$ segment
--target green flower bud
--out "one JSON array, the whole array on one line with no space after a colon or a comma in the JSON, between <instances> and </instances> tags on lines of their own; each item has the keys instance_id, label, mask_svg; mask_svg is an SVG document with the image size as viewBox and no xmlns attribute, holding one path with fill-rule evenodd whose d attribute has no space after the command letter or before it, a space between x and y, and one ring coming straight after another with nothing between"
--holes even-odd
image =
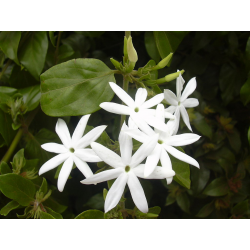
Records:
<instances>
[{"instance_id":1,"label":"green flower bud","mask_svg":"<svg viewBox=\"0 0 250 250\"><path fill-rule=\"evenodd\" d=\"M170 74L166 76L165 77L165 81L168 82L169 82L175 79L181 74L181 75L186 71L182 70L180 71L179 71L175 73Z\"/></svg>"},{"instance_id":2,"label":"green flower bud","mask_svg":"<svg viewBox=\"0 0 250 250\"><path fill-rule=\"evenodd\" d=\"M139 60L138 59L137 53L133 45L132 41L132 37L130 36L127 41L127 47L128 57L130 62L135 63Z\"/></svg>"},{"instance_id":3,"label":"green flower bud","mask_svg":"<svg viewBox=\"0 0 250 250\"><path fill-rule=\"evenodd\" d=\"M124 36L124 56L127 60L128 56L127 45L127 38L128 37Z\"/></svg>"},{"instance_id":4,"label":"green flower bud","mask_svg":"<svg viewBox=\"0 0 250 250\"><path fill-rule=\"evenodd\" d=\"M111 63L115 66L116 69L121 70L122 68L121 62L120 64L117 60L116 60L112 58L110 58Z\"/></svg>"},{"instance_id":5,"label":"green flower bud","mask_svg":"<svg viewBox=\"0 0 250 250\"><path fill-rule=\"evenodd\" d=\"M161 69L167 66L167 65L171 59L173 55L173 53L170 53L169 55L159 62L156 66L152 68L152 70L156 70Z\"/></svg>"}]
</instances>

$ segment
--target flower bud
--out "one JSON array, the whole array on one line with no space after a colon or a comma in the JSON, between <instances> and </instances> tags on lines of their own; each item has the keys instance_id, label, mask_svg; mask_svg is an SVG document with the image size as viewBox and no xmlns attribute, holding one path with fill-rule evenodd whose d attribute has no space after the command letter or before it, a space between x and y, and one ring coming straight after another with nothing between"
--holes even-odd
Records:
<instances>
[{"instance_id":1,"label":"flower bud","mask_svg":"<svg viewBox=\"0 0 250 250\"><path fill-rule=\"evenodd\" d=\"M122 68L121 62L120 64L117 60L116 60L112 58L110 58L111 63L115 66L116 69L121 70Z\"/></svg>"},{"instance_id":2,"label":"flower bud","mask_svg":"<svg viewBox=\"0 0 250 250\"><path fill-rule=\"evenodd\" d=\"M127 45L127 38L128 37L124 36L124 56L127 60L128 56Z\"/></svg>"},{"instance_id":3,"label":"flower bud","mask_svg":"<svg viewBox=\"0 0 250 250\"><path fill-rule=\"evenodd\" d=\"M169 55L159 62L156 66L152 68L152 70L156 70L161 69L167 66L167 65L171 59L173 55L173 53L170 53Z\"/></svg>"},{"instance_id":4,"label":"flower bud","mask_svg":"<svg viewBox=\"0 0 250 250\"><path fill-rule=\"evenodd\" d=\"M181 74L181 75L186 71L182 70L180 71L179 71L175 73L170 74L166 76L165 77L165 81L168 82L169 82L175 79Z\"/></svg>"},{"instance_id":5,"label":"flower bud","mask_svg":"<svg viewBox=\"0 0 250 250\"><path fill-rule=\"evenodd\" d=\"M133 45L132 41L132 37L130 36L127 41L127 49L128 57L130 62L135 63L139 60L138 59L137 53Z\"/></svg>"}]
</instances>

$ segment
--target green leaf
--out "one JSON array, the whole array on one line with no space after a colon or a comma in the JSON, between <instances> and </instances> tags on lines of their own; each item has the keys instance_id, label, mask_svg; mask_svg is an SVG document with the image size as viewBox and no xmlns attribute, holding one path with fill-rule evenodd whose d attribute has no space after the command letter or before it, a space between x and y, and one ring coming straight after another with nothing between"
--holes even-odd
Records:
<instances>
[{"instance_id":1,"label":"green leaf","mask_svg":"<svg viewBox=\"0 0 250 250\"><path fill-rule=\"evenodd\" d=\"M14 155L12 164L13 172L17 174L19 174L21 169L25 166L26 162L26 160L24 156L24 149L21 149Z\"/></svg>"},{"instance_id":2,"label":"green leaf","mask_svg":"<svg viewBox=\"0 0 250 250\"><path fill-rule=\"evenodd\" d=\"M207 204L202 208L200 210L196 215L196 217L203 218L207 217L208 216L213 212L215 208L214 203L214 201L211 201L213 202Z\"/></svg>"},{"instance_id":3,"label":"green leaf","mask_svg":"<svg viewBox=\"0 0 250 250\"><path fill-rule=\"evenodd\" d=\"M93 196L87 201L86 206L90 206L88 207L95 209L99 209L97 210L102 209L102 210L104 209L104 205L103 196L101 193L99 193Z\"/></svg>"},{"instance_id":4,"label":"green leaf","mask_svg":"<svg viewBox=\"0 0 250 250\"><path fill-rule=\"evenodd\" d=\"M82 212L82 213L75 217L75 219L104 219L104 213L102 211L98 210L89 210Z\"/></svg>"},{"instance_id":5,"label":"green leaf","mask_svg":"<svg viewBox=\"0 0 250 250\"><path fill-rule=\"evenodd\" d=\"M196 118L191 121L193 122L191 122L194 126L202 135L206 136L210 139L212 139L213 132L211 128L207 123L205 119L200 113L196 112L194 113Z\"/></svg>"},{"instance_id":6,"label":"green leaf","mask_svg":"<svg viewBox=\"0 0 250 250\"><path fill-rule=\"evenodd\" d=\"M54 34L54 31L49 31L49 37L51 42L54 47L56 47L56 42Z\"/></svg>"},{"instance_id":7,"label":"green leaf","mask_svg":"<svg viewBox=\"0 0 250 250\"><path fill-rule=\"evenodd\" d=\"M190 171L189 164L186 163L177 159L170 155L169 155L171 160L173 169L175 172L174 180L186 188L190 189L190 182L191 184L190 177ZM179 150L184 153L185 153L183 149L180 147L175 147Z\"/></svg>"},{"instance_id":8,"label":"green leaf","mask_svg":"<svg viewBox=\"0 0 250 250\"><path fill-rule=\"evenodd\" d=\"M52 209L48 207L44 208L46 209L47 213L53 216L55 220L56 219L63 219L62 215L52 210Z\"/></svg>"},{"instance_id":9,"label":"green leaf","mask_svg":"<svg viewBox=\"0 0 250 250\"><path fill-rule=\"evenodd\" d=\"M174 197L174 196L170 194L169 196L168 194L166 201L165 206L168 206L172 204L176 201L176 197Z\"/></svg>"},{"instance_id":10,"label":"green leaf","mask_svg":"<svg viewBox=\"0 0 250 250\"><path fill-rule=\"evenodd\" d=\"M0 214L4 216L7 216L9 212L20 207L19 203L13 200L11 201L0 210Z\"/></svg>"},{"instance_id":11,"label":"green leaf","mask_svg":"<svg viewBox=\"0 0 250 250\"><path fill-rule=\"evenodd\" d=\"M50 214L42 211L40 214L40 219L56 219Z\"/></svg>"},{"instance_id":12,"label":"green leaf","mask_svg":"<svg viewBox=\"0 0 250 250\"><path fill-rule=\"evenodd\" d=\"M17 89L9 87L4 86L0 86L0 105L8 103L11 99L11 97L12 97L17 94Z\"/></svg>"},{"instance_id":13,"label":"green leaf","mask_svg":"<svg viewBox=\"0 0 250 250\"><path fill-rule=\"evenodd\" d=\"M12 171L6 162L2 161L0 165L0 172L2 175L5 174L12 173Z\"/></svg>"},{"instance_id":14,"label":"green leaf","mask_svg":"<svg viewBox=\"0 0 250 250\"><path fill-rule=\"evenodd\" d=\"M238 131L238 130L235 129L231 132L233 133L227 133L227 137L231 146L236 153L238 153L241 147L241 142L240 135Z\"/></svg>"},{"instance_id":15,"label":"green leaf","mask_svg":"<svg viewBox=\"0 0 250 250\"><path fill-rule=\"evenodd\" d=\"M244 105L247 105L249 103L250 99L250 78L248 78L244 85L241 87L240 94L241 101L242 101Z\"/></svg>"},{"instance_id":16,"label":"green leaf","mask_svg":"<svg viewBox=\"0 0 250 250\"><path fill-rule=\"evenodd\" d=\"M249 208L248 201L249 200L245 200L235 205L232 209L231 213L233 214L237 214L242 215L240 214L245 214L247 213Z\"/></svg>"},{"instance_id":17,"label":"green leaf","mask_svg":"<svg viewBox=\"0 0 250 250\"><path fill-rule=\"evenodd\" d=\"M7 197L16 201L21 205L26 206L30 204L30 202L34 200L35 192L36 192L35 185L29 180L22 177L22 176L10 173L11 174L0 175L0 188L3 194Z\"/></svg>"},{"instance_id":18,"label":"green leaf","mask_svg":"<svg viewBox=\"0 0 250 250\"><path fill-rule=\"evenodd\" d=\"M145 32L145 38L144 36L145 45L147 52L151 58L157 62L159 62L161 58L160 59L160 55L159 53L154 39L154 35L152 31L149 31Z\"/></svg>"},{"instance_id":19,"label":"green leaf","mask_svg":"<svg viewBox=\"0 0 250 250\"><path fill-rule=\"evenodd\" d=\"M207 186L203 192L203 194L210 196L222 196L227 194L229 190L229 187L226 179L224 178L226 177L221 177L216 179L215 179Z\"/></svg>"},{"instance_id":20,"label":"green leaf","mask_svg":"<svg viewBox=\"0 0 250 250\"><path fill-rule=\"evenodd\" d=\"M21 37L21 32L19 31L2 31L0 34L0 47L7 57L11 59L17 63L18 64L19 64L17 54L18 47Z\"/></svg>"},{"instance_id":21,"label":"green leaf","mask_svg":"<svg viewBox=\"0 0 250 250\"><path fill-rule=\"evenodd\" d=\"M48 189L48 187L47 182L45 178L43 178L43 181L41 186L38 191L38 192L42 193L41 192L45 195L47 193Z\"/></svg>"},{"instance_id":22,"label":"green leaf","mask_svg":"<svg viewBox=\"0 0 250 250\"><path fill-rule=\"evenodd\" d=\"M189 209L190 207L190 201L187 194L185 193L187 192L180 192L182 193L177 194L176 199L178 205L184 212L189 213L190 213Z\"/></svg>"},{"instance_id":23,"label":"green leaf","mask_svg":"<svg viewBox=\"0 0 250 250\"><path fill-rule=\"evenodd\" d=\"M25 171L30 171L34 170L37 171L40 166L39 163L39 159L35 159L29 160L26 159L26 163L22 170Z\"/></svg>"},{"instance_id":24,"label":"green leaf","mask_svg":"<svg viewBox=\"0 0 250 250\"><path fill-rule=\"evenodd\" d=\"M47 33L44 31L38 31L34 32L30 32L28 37L19 53L19 58L21 63L31 74L31 75L35 77L35 79L39 80L39 77L43 69L47 52L48 46L48 42Z\"/></svg>"},{"instance_id":25,"label":"green leaf","mask_svg":"<svg viewBox=\"0 0 250 250\"><path fill-rule=\"evenodd\" d=\"M210 174L210 170L206 168L202 165L201 165L200 169L196 168L192 168L191 172L192 188L191 190L195 192L197 194L201 192L204 188L209 180Z\"/></svg>"},{"instance_id":26,"label":"green leaf","mask_svg":"<svg viewBox=\"0 0 250 250\"><path fill-rule=\"evenodd\" d=\"M49 207L54 211L61 214L62 213L67 209L67 206L62 205L57 202L54 198L53 199L51 195L48 199L43 202L44 206Z\"/></svg>"},{"instance_id":27,"label":"green leaf","mask_svg":"<svg viewBox=\"0 0 250 250\"><path fill-rule=\"evenodd\" d=\"M94 112L100 109L99 104L103 102L109 102L113 97L114 93L110 87L108 82L115 82L114 74L104 63L96 59L76 59L54 66L41 75L41 92L42 90L41 105L42 109L47 115L54 116L73 116L89 114Z\"/></svg>"},{"instance_id":28,"label":"green leaf","mask_svg":"<svg viewBox=\"0 0 250 250\"><path fill-rule=\"evenodd\" d=\"M35 109L39 104L41 95L40 90L40 86L38 85L34 86L33 86L17 90L23 95L23 101L26 106L27 106L29 112Z\"/></svg>"}]
</instances>

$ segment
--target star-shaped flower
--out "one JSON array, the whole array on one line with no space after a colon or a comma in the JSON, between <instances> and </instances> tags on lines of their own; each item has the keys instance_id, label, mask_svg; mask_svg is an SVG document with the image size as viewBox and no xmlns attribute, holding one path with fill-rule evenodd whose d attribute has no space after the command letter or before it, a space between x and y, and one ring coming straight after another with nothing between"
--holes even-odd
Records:
<instances>
[{"instance_id":1,"label":"star-shaped flower","mask_svg":"<svg viewBox=\"0 0 250 250\"><path fill-rule=\"evenodd\" d=\"M147 90L142 88L138 89L135 96L135 101L121 88L117 84L110 82L110 86L116 94L127 106L115 103L109 102L100 103L100 107L104 109L109 112L118 114L123 115L128 115L132 118L136 125L144 131L149 131L150 129L149 125L154 127L160 130L164 131L168 130L166 124L158 120L155 116L155 109L148 109L160 103L164 98L164 94L159 94L150 99L146 101L147 95ZM170 118L174 119L175 117L169 113L165 112L166 118Z\"/></svg>"},{"instance_id":2,"label":"star-shaped flower","mask_svg":"<svg viewBox=\"0 0 250 250\"><path fill-rule=\"evenodd\" d=\"M196 79L195 77L190 80L187 84L182 94L181 95L182 88L183 90L183 85L185 82L181 75L182 74L180 74L176 81L176 89L177 97L172 91L168 90L164 90L164 96L166 101L171 104L165 111L175 115L176 119L174 123L174 130L173 134L176 134L178 130L179 127L180 113L182 117L184 122L191 132L192 130L190 123L188 114L186 110L186 108L190 108L195 107L199 105L199 103L198 99L194 98L186 98L193 93L197 86ZM168 122L173 124L173 120Z\"/></svg>"},{"instance_id":3,"label":"star-shaped flower","mask_svg":"<svg viewBox=\"0 0 250 250\"><path fill-rule=\"evenodd\" d=\"M132 150L133 146L131 137L124 133L124 129L129 129L124 123L119 136L119 140L121 157L107 148L95 142L91 143L91 147L100 158L114 169L103 171L80 182L84 184L93 184L102 182L117 178L108 192L105 202L105 211L106 213L117 205L120 200L127 183L133 200L138 209L144 213L148 213L148 204L142 187L137 177L144 178L144 164L140 164L154 148L158 139L158 135L153 136L146 140L135 153L132 157ZM154 172L146 179L159 179L170 178L175 175L174 171L156 166Z\"/></svg>"},{"instance_id":4,"label":"star-shaped flower","mask_svg":"<svg viewBox=\"0 0 250 250\"><path fill-rule=\"evenodd\" d=\"M159 137L158 142L153 150L147 158L145 165L144 172L144 177L147 177L151 175L160 160L163 168L167 170L172 170L172 166L170 158L168 154L169 153L178 159L185 162L195 166L199 168L198 162L194 159L180 151L174 148L173 146L183 146L188 145L198 140L200 136L195 134L189 133L178 135L172 135L173 131L169 129L169 131L165 132L155 129L154 134L147 135L138 129L130 128L124 131L133 138L143 143L145 143L150 137L158 135ZM156 109L156 115L163 123L165 119L164 116L164 106L161 104L159 104ZM172 177L166 178L169 185L172 181Z\"/></svg>"},{"instance_id":5,"label":"star-shaped flower","mask_svg":"<svg viewBox=\"0 0 250 250\"><path fill-rule=\"evenodd\" d=\"M104 125L96 127L83 136L84 131L88 121L90 115L84 115L80 120L71 138L68 128L64 120L59 118L57 122L55 130L63 144L51 143L47 143L40 146L48 152L57 153L58 155L50 159L50 160L43 164L39 171L39 175L53 169L59 165L64 162L64 163L58 177L58 190L62 192L72 169L74 163L86 178L92 176L93 173L86 162L97 162L102 161L95 153L92 149L86 147L88 146L100 136L107 126Z\"/></svg>"}]
</instances>

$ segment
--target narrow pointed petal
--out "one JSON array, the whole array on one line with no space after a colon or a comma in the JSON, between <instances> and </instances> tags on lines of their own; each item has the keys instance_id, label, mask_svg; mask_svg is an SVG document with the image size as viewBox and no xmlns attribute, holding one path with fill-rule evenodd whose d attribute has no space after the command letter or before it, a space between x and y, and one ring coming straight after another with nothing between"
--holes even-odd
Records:
<instances>
[{"instance_id":1,"label":"narrow pointed petal","mask_svg":"<svg viewBox=\"0 0 250 250\"><path fill-rule=\"evenodd\" d=\"M90 144L95 153L105 162L109 165L114 168L124 168L124 164L120 156L118 155L114 152L100 144L95 142L94 142Z\"/></svg>"},{"instance_id":2,"label":"narrow pointed petal","mask_svg":"<svg viewBox=\"0 0 250 250\"><path fill-rule=\"evenodd\" d=\"M178 78L176 80L176 89L177 99L180 100L181 94L181 92L183 88L183 86L185 82L181 74L180 74Z\"/></svg>"},{"instance_id":3,"label":"narrow pointed petal","mask_svg":"<svg viewBox=\"0 0 250 250\"><path fill-rule=\"evenodd\" d=\"M168 113L174 114L174 113L176 110L177 106L170 106L164 110L166 111L164 112L170 112Z\"/></svg>"},{"instance_id":4,"label":"narrow pointed petal","mask_svg":"<svg viewBox=\"0 0 250 250\"><path fill-rule=\"evenodd\" d=\"M143 143L140 147L135 153L132 157L130 165L133 168L140 164L153 150L155 147L157 143L159 135L158 134L154 134L156 135L152 136Z\"/></svg>"},{"instance_id":5,"label":"narrow pointed petal","mask_svg":"<svg viewBox=\"0 0 250 250\"><path fill-rule=\"evenodd\" d=\"M87 147L89 145L97 139L102 133L106 128L108 126L104 125L101 125L103 126L99 126L95 128L90 131L80 139L77 143L75 147L78 149Z\"/></svg>"},{"instance_id":6,"label":"narrow pointed petal","mask_svg":"<svg viewBox=\"0 0 250 250\"><path fill-rule=\"evenodd\" d=\"M103 182L117 178L117 177L123 173L124 173L124 170L122 168L118 168L116 169L106 170L104 171L91 176L81 181L82 184L88 184L86 185L99 183Z\"/></svg>"},{"instance_id":7,"label":"narrow pointed petal","mask_svg":"<svg viewBox=\"0 0 250 250\"><path fill-rule=\"evenodd\" d=\"M175 118L174 120L172 119L167 122L168 129L168 133L172 135L176 134L178 132L180 117L179 105L178 108L176 110L175 114Z\"/></svg>"},{"instance_id":8,"label":"narrow pointed petal","mask_svg":"<svg viewBox=\"0 0 250 250\"><path fill-rule=\"evenodd\" d=\"M130 116L128 120L128 125L129 129L138 129L138 127L133 120L133 118L132 120Z\"/></svg>"},{"instance_id":9,"label":"narrow pointed petal","mask_svg":"<svg viewBox=\"0 0 250 250\"><path fill-rule=\"evenodd\" d=\"M84 149L79 149L75 150L74 154L83 161L88 162L100 162L103 160L99 158L93 150L94 149L86 148Z\"/></svg>"},{"instance_id":10,"label":"narrow pointed petal","mask_svg":"<svg viewBox=\"0 0 250 250\"><path fill-rule=\"evenodd\" d=\"M69 131L67 126L64 120L63 120L59 118L56 124L56 129L55 127L56 132L63 144L67 147L71 147L71 139Z\"/></svg>"},{"instance_id":11,"label":"narrow pointed petal","mask_svg":"<svg viewBox=\"0 0 250 250\"><path fill-rule=\"evenodd\" d=\"M131 118L134 122L142 131L148 135L154 135L155 133L153 129L139 116L138 115L137 113L133 112L130 116Z\"/></svg>"},{"instance_id":12,"label":"narrow pointed petal","mask_svg":"<svg viewBox=\"0 0 250 250\"><path fill-rule=\"evenodd\" d=\"M134 174L139 177L145 179L159 179L172 178L175 174L176 173L172 170L168 170L165 168L158 166L157 165L155 169L152 173L152 174L147 177L144 177L144 174L145 164L140 164L139 166L133 169Z\"/></svg>"},{"instance_id":13,"label":"narrow pointed petal","mask_svg":"<svg viewBox=\"0 0 250 250\"><path fill-rule=\"evenodd\" d=\"M61 193L62 192L64 188L71 171L73 166L73 161L72 157L69 157L64 163L60 171L58 178L57 187L58 185L58 189Z\"/></svg>"},{"instance_id":14,"label":"narrow pointed petal","mask_svg":"<svg viewBox=\"0 0 250 250\"><path fill-rule=\"evenodd\" d=\"M124 103L130 107L132 107L132 109L135 105L135 103L133 99L121 88L115 83L111 82L109 82L110 86L115 93Z\"/></svg>"},{"instance_id":15,"label":"narrow pointed petal","mask_svg":"<svg viewBox=\"0 0 250 250\"><path fill-rule=\"evenodd\" d=\"M184 106L182 105L180 105L180 111L184 122L188 128L188 129L192 131L192 129L190 123L188 114Z\"/></svg>"},{"instance_id":16,"label":"narrow pointed petal","mask_svg":"<svg viewBox=\"0 0 250 250\"><path fill-rule=\"evenodd\" d=\"M164 146L168 153L169 153L176 158L182 161L192 165L198 168L199 168L199 164L196 160L180 151L171 146L164 144Z\"/></svg>"},{"instance_id":17,"label":"narrow pointed petal","mask_svg":"<svg viewBox=\"0 0 250 250\"><path fill-rule=\"evenodd\" d=\"M130 129L123 131L133 138L138 141L143 143L148 139L148 135L147 135L139 130L140 129Z\"/></svg>"},{"instance_id":18,"label":"narrow pointed petal","mask_svg":"<svg viewBox=\"0 0 250 250\"><path fill-rule=\"evenodd\" d=\"M40 146L45 150L49 152L61 154L62 153L66 153L70 151L64 146L65 145L54 143L46 143Z\"/></svg>"},{"instance_id":19,"label":"narrow pointed petal","mask_svg":"<svg viewBox=\"0 0 250 250\"><path fill-rule=\"evenodd\" d=\"M92 176L93 176L93 172L92 171L86 162L81 160L81 159L74 155L73 154L73 158L74 162L77 167L86 178L88 178Z\"/></svg>"},{"instance_id":20,"label":"narrow pointed petal","mask_svg":"<svg viewBox=\"0 0 250 250\"><path fill-rule=\"evenodd\" d=\"M119 139L120 151L122 160L125 165L129 165L129 164L131 161L133 145L132 142L132 138L123 130L127 130L128 128L124 121L124 123L122 127L119 135Z\"/></svg>"},{"instance_id":21,"label":"narrow pointed petal","mask_svg":"<svg viewBox=\"0 0 250 250\"><path fill-rule=\"evenodd\" d=\"M104 209L105 209L105 213L106 213L112 209L117 205L120 200L123 193L128 179L128 175L125 173L123 174L121 174L116 180L111 187L106 197Z\"/></svg>"},{"instance_id":22,"label":"narrow pointed petal","mask_svg":"<svg viewBox=\"0 0 250 250\"><path fill-rule=\"evenodd\" d=\"M181 96L180 102L181 101L182 102L187 99L187 97L193 93L197 86L196 79L196 77L195 77L191 79L187 84Z\"/></svg>"},{"instance_id":23,"label":"narrow pointed petal","mask_svg":"<svg viewBox=\"0 0 250 250\"><path fill-rule=\"evenodd\" d=\"M147 96L147 90L143 88L139 88L136 93L135 98L135 105L138 106L142 105L146 100Z\"/></svg>"},{"instance_id":24,"label":"narrow pointed petal","mask_svg":"<svg viewBox=\"0 0 250 250\"><path fill-rule=\"evenodd\" d=\"M174 146L183 146L191 144L197 141L202 136L200 136L196 134L189 133L186 133L178 135L173 135L173 136L166 138L168 139L164 141L167 145Z\"/></svg>"},{"instance_id":25,"label":"narrow pointed petal","mask_svg":"<svg viewBox=\"0 0 250 250\"><path fill-rule=\"evenodd\" d=\"M183 106L187 108L191 108L195 107L199 105L199 103L198 99L194 98L190 98L186 99L183 103L182 101Z\"/></svg>"},{"instance_id":26,"label":"narrow pointed petal","mask_svg":"<svg viewBox=\"0 0 250 250\"><path fill-rule=\"evenodd\" d=\"M165 150L162 150L160 158L161 163L162 167L169 171L173 170L172 169L172 164L170 158L168 154ZM166 177L167 184L170 184L172 182L173 178L174 177L168 177L167 179Z\"/></svg>"},{"instance_id":27,"label":"narrow pointed petal","mask_svg":"<svg viewBox=\"0 0 250 250\"><path fill-rule=\"evenodd\" d=\"M161 102L164 98L164 94L162 93L160 94L159 94L153 97L144 103L143 103L141 107L145 109L147 109L155 106L160 103L161 103Z\"/></svg>"},{"instance_id":28,"label":"narrow pointed petal","mask_svg":"<svg viewBox=\"0 0 250 250\"><path fill-rule=\"evenodd\" d=\"M171 105L176 106L178 105L178 101L176 95L171 91L167 89L168 90L164 90L164 97L167 102Z\"/></svg>"},{"instance_id":29,"label":"narrow pointed petal","mask_svg":"<svg viewBox=\"0 0 250 250\"><path fill-rule=\"evenodd\" d=\"M128 187L129 187L132 198L136 206L141 212L146 213L148 212L148 206L145 194L140 182L136 176L133 172L130 172L128 179Z\"/></svg>"},{"instance_id":30,"label":"narrow pointed petal","mask_svg":"<svg viewBox=\"0 0 250 250\"><path fill-rule=\"evenodd\" d=\"M161 122L165 123L165 114L164 105L162 104L158 104L156 110L155 117L161 121ZM172 116L171 113L170 115Z\"/></svg>"},{"instance_id":31,"label":"narrow pointed petal","mask_svg":"<svg viewBox=\"0 0 250 250\"><path fill-rule=\"evenodd\" d=\"M41 175L46 172L53 169L59 165L67 159L70 155L70 153L66 153L64 154L60 154L52 158L48 161L42 165L39 171L39 175Z\"/></svg>"},{"instance_id":32,"label":"narrow pointed petal","mask_svg":"<svg viewBox=\"0 0 250 250\"><path fill-rule=\"evenodd\" d=\"M144 173L144 177L148 177L155 169L155 168L157 165L159 161L162 148L161 147L158 143L151 154L148 156L146 160Z\"/></svg>"},{"instance_id":33,"label":"narrow pointed petal","mask_svg":"<svg viewBox=\"0 0 250 250\"><path fill-rule=\"evenodd\" d=\"M174 120L175 118L176 117L169 112L166 111L165 110L164 115L165 118Z\"/></svg>"},{"instance_id":34,"label":"narrow pointed petal","mask_svg":"<svg viewBox=\"0 0 250 250\"><path fill-rule=\"evenodd\" d=\"M167 131L168 128L166 124L156 117L147 115L145 114L143 114L142 118L150 125L155 128L162 131Z\"/></svg>"},{"instance_id":35,"label":"narrow pointed petal","mask_svg":"<svg viewBox=\"0 0 250 250\"><path fill-rule=\"evenodd\" d=\"M72 136L72 143L74 144L79 140L81 139L83 135L88 121L90 116L90 114L88 115L86 115L81 118L78 123L76 128L75 128L74 132Z\"/></svg>"},{"instance_id":36,"label":"narrow pointed petal","mask_svg":"<svg viewBox=\"0 0 250 250\"><path fill-rule=\"evenodd\" d=\"M130 113L130 108L124 105L119 104L111 102L104 102L99 105L102 109L103 109L109 112L122 115L129 115Z\"/></svg>"}]
</instances>

